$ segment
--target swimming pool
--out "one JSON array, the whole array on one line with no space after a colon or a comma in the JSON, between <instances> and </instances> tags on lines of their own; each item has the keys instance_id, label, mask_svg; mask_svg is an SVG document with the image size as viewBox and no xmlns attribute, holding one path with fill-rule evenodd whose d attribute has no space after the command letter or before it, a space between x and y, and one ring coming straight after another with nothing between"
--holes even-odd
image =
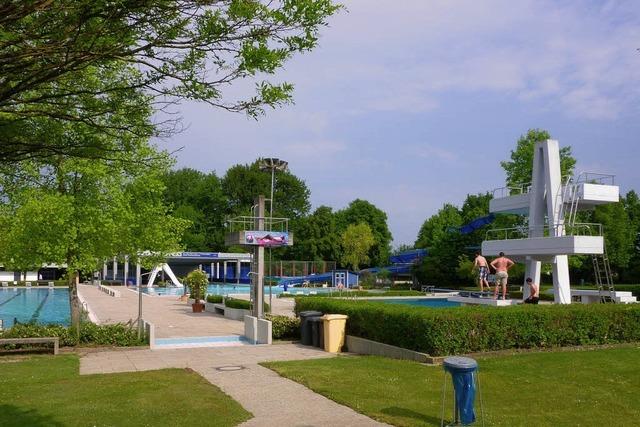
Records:
<instances>
[{"instance_id":1,"label":"swimming pool","mask_svg":"<svg viewBox=\"0 0 640 427\"><path fill-rule=\"evenodd\" d=\"M219 295L250 294L250 285L216 284L209 284L207 288L207 294ZM176 296L181 295L185 292L184 288L172 287L160 288L162 287L142 287L142 292L147 294L159 296ZM307 295L311 292L321 293L335 291L335 289L329 288L297 288L289 287L287 291L294 295ZM272 294L276 295L282 293L284 289L278 286L273 286L271 289ZM264 286L264 294L268 295L270 291L268 286ZM137 292L137 287L128 288Z\"/></svg>"},{"instance_id":2,"label":"swimming pool","mask_svg":"<svg viewBox=\"0 0 640 427\"><path fill-rule=\"evenodd\" d=\"M58 324L68 326L70 323L70 315L69 296L68 289L52 288L6 288L0 289L0 317L3 321L4 328L10 328L14 323L14 319L21 323L26 323L33 322L41 324Z\"/></svg>"},{"instance_id":3,"label":"swimming pool","mask_svg":"<svg viewBox=\"0 0 640 427\"><path fill-rule=\"evenodd\" d=\"M457 302L451 302L444 298L422 298L420 299L381 299L378 301L390 304L395 304L415 306L424 307L457 307L462 305Z\"/></svg>"}]
</instances>

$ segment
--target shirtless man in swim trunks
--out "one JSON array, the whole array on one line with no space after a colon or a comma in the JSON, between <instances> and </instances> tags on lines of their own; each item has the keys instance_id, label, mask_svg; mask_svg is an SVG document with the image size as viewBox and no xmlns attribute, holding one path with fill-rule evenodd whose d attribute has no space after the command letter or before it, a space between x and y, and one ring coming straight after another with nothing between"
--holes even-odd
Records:
<instances>
[{"instance_id":1,"label":"shirtless man in swim trunks","mask_svg":"<svg viewBox=\"0 0 640 427\"><path fill-rule=\"evenodd\" d=\"M497 299L500 285L502 288L502 299L505 300L508 280L508 271L515 263L510 259L505 256L504 252L500 252L498 257L489 264L496 270L495 279L495 283L496 285L494 295L494 299Z\"/></svg>"},{"instance_id":2,"label":"shirtless man in swim trunks","mask_svg":"<svg viewBox=\"0 0 640 427\"><path fill-rule=\"evenodd\" d=\"M479 274L479 285L482 293L484 289L485 284L488 292L491 289L488 282L489 268L486 258L482 256L478 251L474 261L473 269L478 268Z\"/></svg>"}]
</instances>

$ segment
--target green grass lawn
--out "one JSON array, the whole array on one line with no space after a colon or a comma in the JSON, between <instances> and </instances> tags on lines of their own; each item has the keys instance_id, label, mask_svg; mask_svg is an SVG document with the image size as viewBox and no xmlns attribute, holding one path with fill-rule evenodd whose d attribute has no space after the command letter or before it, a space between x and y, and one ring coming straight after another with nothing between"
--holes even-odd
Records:
<instances>
[{"instance_id":1,"label":"green grass lawn","mask_svg":"<svg viewBox=\"0 0 640 427\"><path fill-rule=\"evenodd\" d=\"M485 426L636 426L640 424L640 347L636 345L626 348L531 353L479 358L480 372L479 376L485 416ZM275 362L263 364L281 375L296 381L325 396L380 421L399 426L440 426L443 381L448 381L447 386L451 392L450 376L446 378L442 367L428 366L412 362L375 357L344 356L336 358L289 362ZM447 407L449 417L452 410L452 401L450 396Z\"/></svg>"},{"instance_id":2,"label":"green grass lawn","mask_svg":"<svg viewBox=\"0 0 640 427\"><path fill-rule=\"evenodd\" d=\"M79 358L74 355L57 356L35 356L26 358L0 357L0 426L6 427L109 426L174 426L185 425L214 426L233 426L252 417L240 405L196 373L181 369L168 369L155 371L79 376Z\"/></svg>"}]
</instances>

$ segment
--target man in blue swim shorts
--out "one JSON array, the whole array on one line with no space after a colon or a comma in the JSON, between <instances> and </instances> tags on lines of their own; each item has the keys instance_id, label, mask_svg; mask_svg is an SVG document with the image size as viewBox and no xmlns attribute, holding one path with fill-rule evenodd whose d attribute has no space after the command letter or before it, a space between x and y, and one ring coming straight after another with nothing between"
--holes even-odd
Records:
<instances>
[{"instance_id":1,"label":"man in blue swim shorts","mask_svg":"<svg viewBox=\"0 0 640 427\"><path fill-rule=\"evenodd\" d=\"M486 259L477 251L474 262L473 269L478 269L479 275L479 284L481 291L484 291L484 286L486 286L488 292L490 290L490 286L488 282L489 271L489 267Z\"/></svg>"}]
</instances>

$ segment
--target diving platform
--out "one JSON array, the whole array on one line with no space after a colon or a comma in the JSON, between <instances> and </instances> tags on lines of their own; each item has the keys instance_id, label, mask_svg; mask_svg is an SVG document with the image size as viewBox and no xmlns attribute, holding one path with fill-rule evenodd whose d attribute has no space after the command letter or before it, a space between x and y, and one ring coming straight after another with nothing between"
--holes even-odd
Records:
<instances>
[{"instance_id":1,"label":"diving platform","mask_svg":"<svg viewBox=\"0 0 640 427\"><path fill-rule=\"evenodd\" d=\"M463 305L478 305L498 307L517 305L522 301L509 299L504 300L500 299L495 299L488 297L480 297L466 296L456 295L456 296L447 297L447 301L459 303Z\"/></svg>"},{"instance_id":2,"label":"diving platform","mask_svg":"<svg viewBox=\"0 0 640 427\"><path fill-rule=\"evenodd\" d=\"M602 236L591 236L565 235L564 236L546 237L538 237L514 239L496 240L486 240L482 242L482 254L486 256L497 256L501 251L515 257L520 256L546 257L560 255L583 255L602 254L604 250L604 242Z\"/></svg>"},{"instance_id":3,"label":"diving platform","mask_svg":"<svg viewBox=\"0 0 640 427\"><path fill-rule=\"evenodd\" d=\"M615 291L603 290L602 292L598 290L572 289L571 292L571 296L573 300L578 301L584 304L599 303L602 296L610 298L613 302L626 304L631 303L638 303L637 299L630 291Z\"/></svg>"},{"instance_id":4,"label":"diving platform","mask_svg":"<svg viewBox=\"0 0 640 427\"><path fill-rule=\"evenodd\" d=\"M568 304L572 301L570 286L568 255L592 255L596 277L596 282L602 292L604 276L609 289L612 285L609 263L606 254L601 224L576 223L577 211L594 209L597 205L619 202L619 187L615 184L613 175L585 172L576 176L562 177L559 141L549 140L536 142L533 148L533 156L531 182L515 186L511 185L494 190L489 208L490 214L518 214L528 217L521 226L489 230L481 246L483 256L496 256L503 252L509 257L524 259L525 267L525 277L531 277L534 283L540 283L543 262L551 262L553 274L554 298L555 303ZM529 290L525 285L523 297L527 298Z\"/></svg>"},{"instance_id":5,"label":"diving platform","mask_svg":"<svg viewBox=\"0 0 640 427\"><path fill-rule=\"evenodd\" d=\"M590 210L599 205L618 202L619 200L619 187L615 185L595 183L591 182L582 182L575 184L562 186L560 193L564 204L568 205L572 203L577 203L577 210ZM490 200L489 209L489 213L498 213L509 214L528 215L532 194L530 185L510 187L503 187L493 191L494 198ZM603 179L612 176L597 174Z\"/></svg>"}]
</instances>

